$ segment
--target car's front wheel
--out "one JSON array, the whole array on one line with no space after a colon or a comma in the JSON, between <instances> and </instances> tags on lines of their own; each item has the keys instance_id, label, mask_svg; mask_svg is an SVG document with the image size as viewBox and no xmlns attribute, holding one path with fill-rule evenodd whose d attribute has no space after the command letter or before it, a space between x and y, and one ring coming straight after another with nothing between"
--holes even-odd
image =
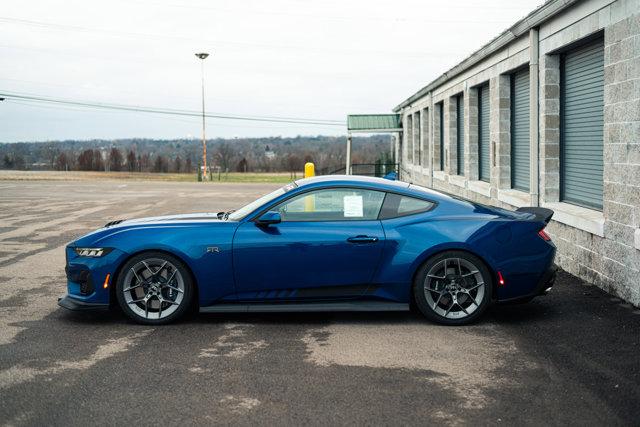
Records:
<instances>
[{"instance_id":1,"label":"car's front wheel","mask_svg":"<svg viewBox=\"0 0 640 427\"><path fill-rule=\"evenodd\" d=\"M177 258L162 252L146 252L133 257L124 265L118 277L116 285L117 300L124 313L135 322L146 324L162 324L175 321L186 313L190 306L193 294L193 285L191 277L185 265Z\"/></svg>"},{"instance_id":2,"label":"car's front wheel","mask_svg":"<svg viewBox=\"0 0 640 427\"><path fill-rule=\"evenodd\" d=\"M492 284L492 277L489 270L479 258L469 253L460 251L448 251L436 255L429 259L420 269L416 275L413 287L415 301L417 306L424 315L435 322L451 325L460 325L473 322L484 312L491 302Z\"/></svg>"}]
</instances>

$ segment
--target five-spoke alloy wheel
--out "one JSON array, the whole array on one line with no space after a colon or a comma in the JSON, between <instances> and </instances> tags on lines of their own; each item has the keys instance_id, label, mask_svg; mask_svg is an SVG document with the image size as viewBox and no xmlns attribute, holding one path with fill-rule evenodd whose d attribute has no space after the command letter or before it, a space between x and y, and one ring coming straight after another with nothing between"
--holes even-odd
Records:
<instances>
[{"instance_id":1,"label":"five-spoke alloy wheel","mask_svg":"<svg viewBox=\"0 0 640 427\"><path fill-rule=\"evenodd\" d=\"M173 321L182 316L190 306L193 292L193 286L190 274L182 262L176 258L168 254L160 252L146 252L133 257L123 267L119 274L116 286L116 291L118 302L125 314L137 322L147 324L161 324Z\"/></svg>"},{"instance_id":2,"label":"five-spoke alloy wheel","mask_svg":"<svg viewBox=\"0 0 640 427\"><path fill-rule=\"evenodd\" d=\"M482 314L491 301L492 283L492 276L483 262L474 255L459 251L447 251L430 258L421 268L416 276L414 283L414 296L416 304L422 313L429 318L439 323L454 325L465 324L472 322Z\"/></svg>"}]
</instances>

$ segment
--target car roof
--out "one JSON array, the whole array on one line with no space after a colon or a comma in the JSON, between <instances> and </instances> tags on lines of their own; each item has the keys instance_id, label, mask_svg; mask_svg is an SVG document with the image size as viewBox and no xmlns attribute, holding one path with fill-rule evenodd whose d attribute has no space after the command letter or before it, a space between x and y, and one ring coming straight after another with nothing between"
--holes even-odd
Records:
<instances>
[{"instance_id":1,"label":"car roof","mask_svg":"<svg viewBox=\"0 0 640 427\"><path fill-rule=\"evenodd\" d=\"M413 194L417 196L428 197L433 200L440 202L442 201L455 202L449 195L424 187L401 181L390 180L382 178L351 175L325 175L314 177L301 179L294 182L298 187L311 186L317 186L321 187L335 185L343 186L348 185L362 186L371 188L375 188L384 191L396 191L408 194Z\"/></svg>"},{"instance_id":2,"label":"car roof","mask_svg":"<svg viewBox=\"0 0 640 427\"><path fill-rule=\"evenodd\" d=\"M382 178L362 176L352 175L325 175L301 179L294 182L300 187L315 184L323 184L330 185L334 184L339 185L371 185L387 189L406 189L409 187L409 183L398 181L394 181Z\"/></svg>"}]
</instances>

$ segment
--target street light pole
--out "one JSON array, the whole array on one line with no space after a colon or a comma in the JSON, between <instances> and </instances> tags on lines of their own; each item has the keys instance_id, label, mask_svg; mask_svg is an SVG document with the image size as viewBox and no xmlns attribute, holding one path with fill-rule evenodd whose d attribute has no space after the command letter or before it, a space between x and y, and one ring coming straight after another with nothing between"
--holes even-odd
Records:
<instances>
[{"instance_id":1,"label":"street light pole","mask_svg":"<svg viewBox=\"0 0 640 427\"><path fill-rule=\"evenodd\" d=\"M205 111L204 88L204 60L210 55L207 53L197 53L195 54L201 61L201 77L202 99L202 133L203 155L203 181L206 180L207 172L207 162L206 147L205 124Z\"/></svg>"}]
</instances>

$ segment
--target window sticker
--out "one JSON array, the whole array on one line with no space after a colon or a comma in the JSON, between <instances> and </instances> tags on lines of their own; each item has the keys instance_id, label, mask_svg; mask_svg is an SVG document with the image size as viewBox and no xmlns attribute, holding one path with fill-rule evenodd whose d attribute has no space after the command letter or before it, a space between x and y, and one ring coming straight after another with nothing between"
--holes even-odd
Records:
<instances>
[{"instance_id":1,"label":"window sticker","mask_svg":"<svg viewBox=\"0 0 640 427\"><path fill-rule=\"evenodd\" d=\"M363 217L363 197L359 195L352 195L348 196L344 196L343 201L343 207L344 217Z\"/></svg>"}]
</instances>

